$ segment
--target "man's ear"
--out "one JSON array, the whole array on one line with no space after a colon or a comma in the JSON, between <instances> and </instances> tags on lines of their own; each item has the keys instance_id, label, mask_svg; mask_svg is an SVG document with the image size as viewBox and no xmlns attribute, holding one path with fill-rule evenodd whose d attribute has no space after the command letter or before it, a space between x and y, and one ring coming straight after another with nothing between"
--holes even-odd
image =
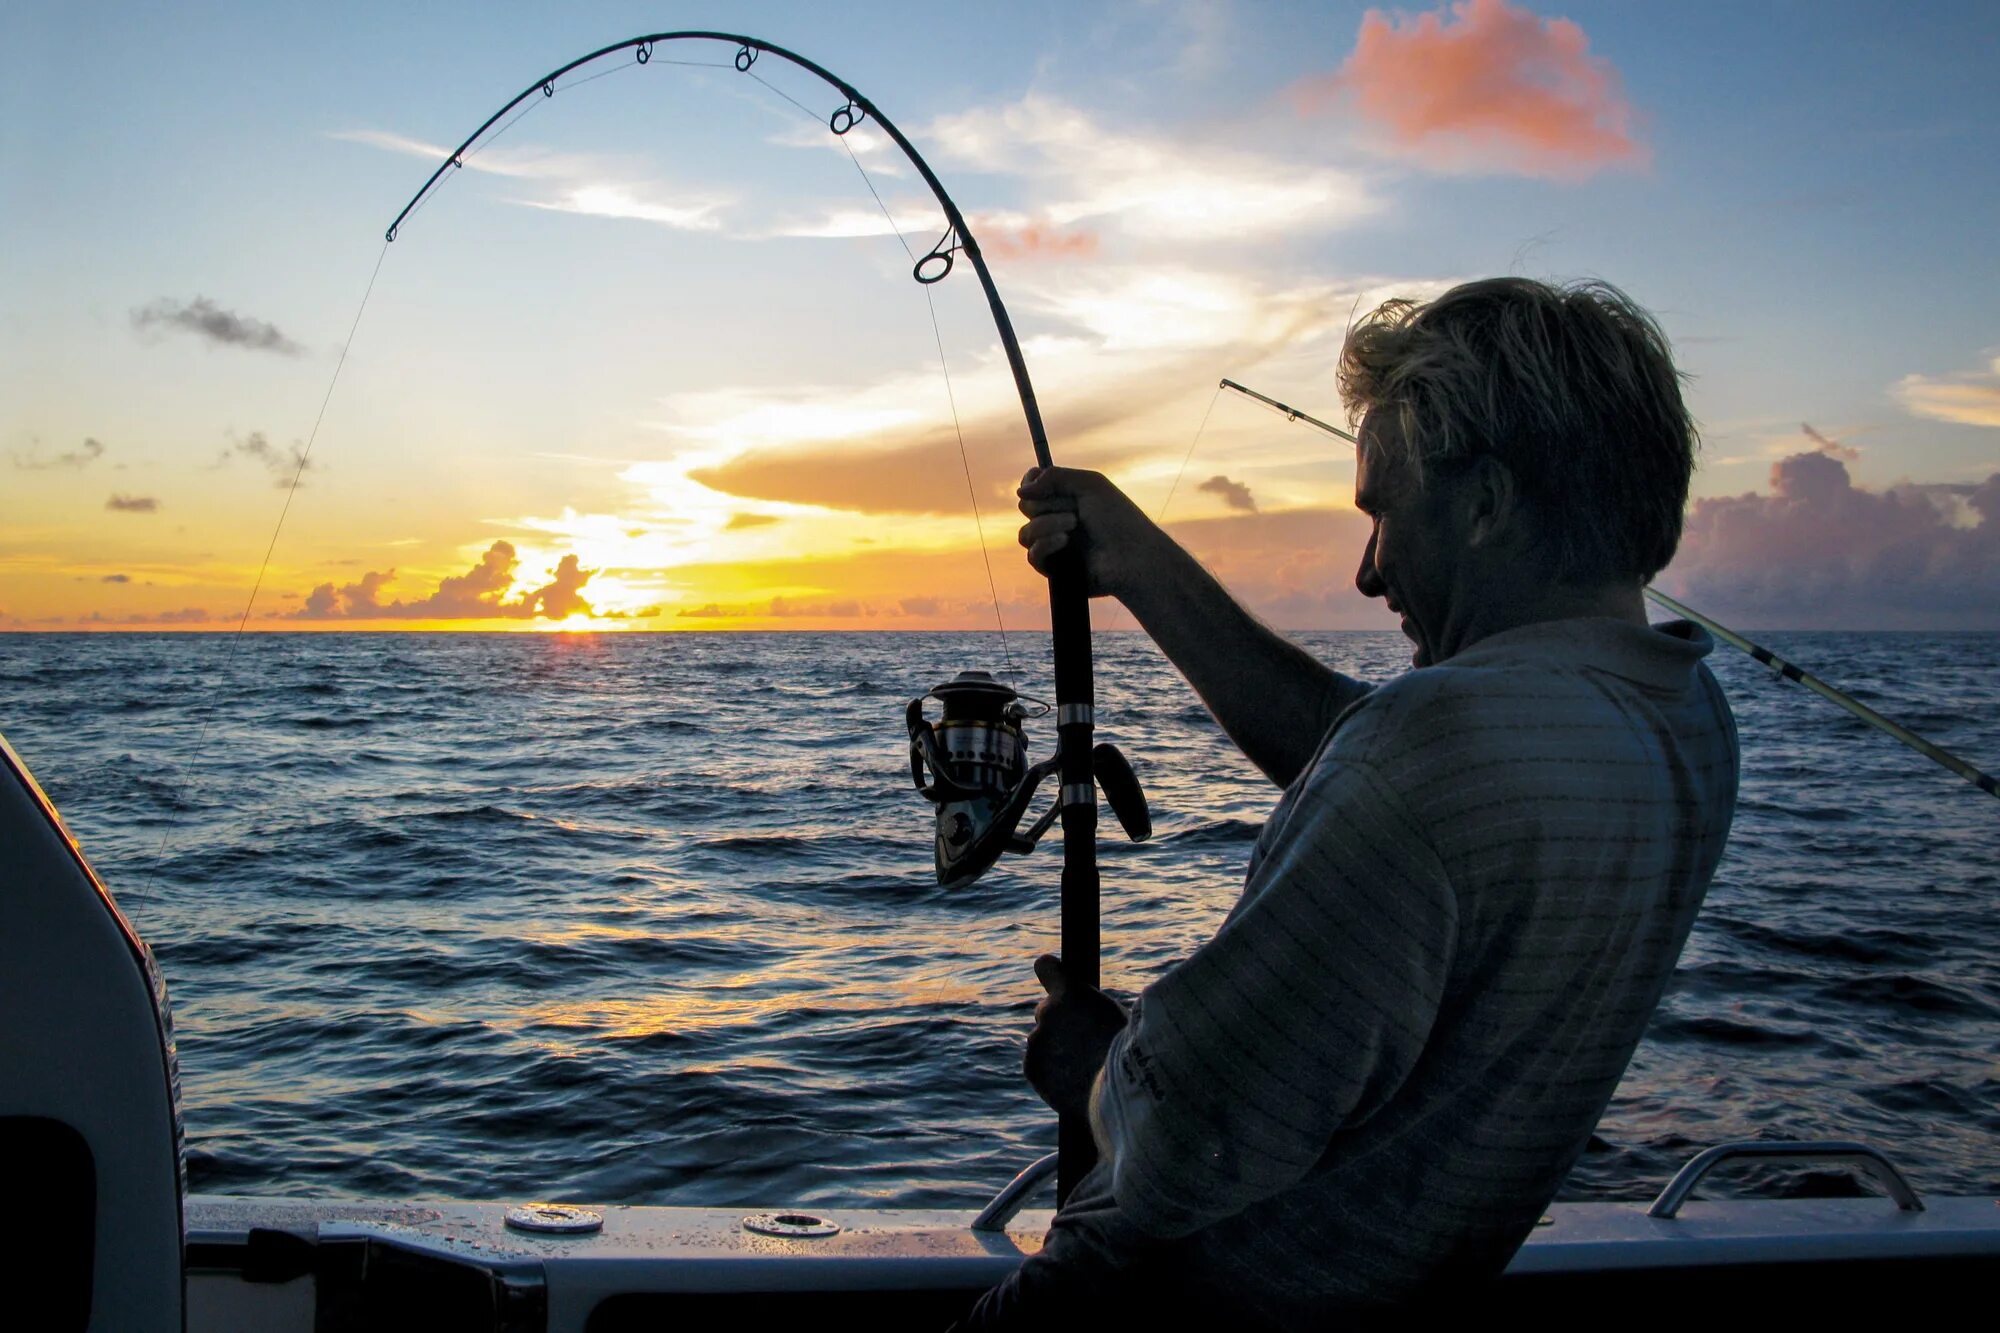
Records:
<instances>
[{"instance_id":1,"label":"man's ear","mask_svg":"<svg viewBox=\"0 0 2000 1333\"><path fill-rule=\"evenodd\" d=\"M1473 459L1457 490L1461 516L1469 547L1490 548L1518 539L1522 520L1522 500L1517 482L1511 470L1505 464L1489 455L1479 455Z\"/></svg>"}]
</instances>

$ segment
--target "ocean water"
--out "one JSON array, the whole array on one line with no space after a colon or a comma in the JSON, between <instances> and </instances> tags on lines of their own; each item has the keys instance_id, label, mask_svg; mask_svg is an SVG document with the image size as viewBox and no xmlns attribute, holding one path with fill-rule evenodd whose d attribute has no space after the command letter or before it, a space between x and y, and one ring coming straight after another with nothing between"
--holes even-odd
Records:
<instances>
[{"instance_id":1,"label":"ocean water","mask_svg":"<svg viewBox=\"0 0 2000 1333\"><path fill-rule=\"evenodd\" d=\"M958 893L934 885L929 808L910 789L901 720L904 701L963 667L1019 665L1025 690L1048 693L1043 635L869 634L247 635L185 635L0 635L0 722L158 956L175 1006L193 1190L281 1195L546 1197L634 1203L974 1206L1054 1141L1052 1119L1018 1076L1021 1045L1038 992L1029 963L1055 942L1059 836ZM2000 804L1727 649L1711 658L1738 714L1746 765L1735 835L1671 989L1564 1197L1645 1198L1701 1146L1753 1137L1862 1139L1888 1150L1921 1191L2000 1192ZM1240 757L1147 639L1131 633L1098 636L1100 730L1132 758L1153 802L1157 834L1146 846L1104 842L1106 983L1133 990L1210 934L1235 897L1251 842L1278 794ZM2000 765L2000 635L1771 634L1769 645L1986 768ZM1402 670L1408 650L1396 634L1302 635L1326 663L1374 679ZM1716 1192L1810 1192L1838 1186L1816 1175L1738 1172ZM1037 757L1052 743L1047 724L1030 729Z\"/></svg>"}]
</instances>

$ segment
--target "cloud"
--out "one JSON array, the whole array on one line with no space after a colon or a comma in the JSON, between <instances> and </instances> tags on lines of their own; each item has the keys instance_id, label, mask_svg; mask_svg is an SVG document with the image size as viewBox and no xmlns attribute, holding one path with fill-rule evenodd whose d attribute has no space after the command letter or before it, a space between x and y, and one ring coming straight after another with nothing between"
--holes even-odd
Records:
<instances>
[{"instance_id":1,"label":"cloud","mask_svg":"<svg viewBox=\"0 0 2000 1333\"><path fill-rule=\"evenodd\" d=\"M110 511L132 513L150 513L157 512L161 506L158 498L146 496L129 496L122 494L114 494L106 501L106 509Z\"/></svg>"},{"instance_id":2,"label":"cloud","mask_svg":"<svg viewBox=\"0 0 2000 1333\"><path fill-rule=\"evenodd\" d=\"M513 179L576 179L609 174L616 164L604 156L552 150L516 141L505 146L491 144L472 146L463 162L463 169ZM327 136L336 140L363 144L403 155L427 160L434 166L444 161L451 151L443 145L385 131L357 130L332 132Z\"/></svg>"},{"instance_id":3,"label":"cloud","mask_svg":"<svg viewBox=\"0 0 2000 1333\"><path fill-rule=\"evenodd\" d=\"M26 454L15 453L10 455L15 468L21 470L49 470L59 468L82 469L94 462L106 452L106 446L96 438L86 437L78 449L66 451L49 458L41 457L38 445L32 444Z\"/></svg>"},{"instance_id":4,"label":"cloud","mask_svg":"<svg viewBox=\"0 0 2000 1333\"><path fill-rule=\"evenodd\" d=\"M1854 485L1845 460L1823 450L1795 453L1772 466L1769 493L1698 499L1691 508L1679 554L1661 581L1667 590L1725 621L1736 617L1754 628L2000 628L2000 472L1970 486L1895 485L1879 491Z\"/></svg>"},{"instance_id":5,"label":"cloud","mask_svg":"<svg viewBox=\"0 0 2000 1333\"><path fill-rule=\"evenodd\" d=\"M939 604L933 599L865 600L858 598L805 598L779 595L764 601L728 604L713 602L676 611L676 618L710 620L848 620L921 616L934 613ZM911 601L931 606L931 611L911 611Z\"/></svg>"},{"instance_id":6,"label":"cloud","mask_svg":"<svg viewBox=\"0 0 2000 1333\"><path fill-rule=\"evenodd\" d=\"M781 129L770 136L767 141L778 146L830 151L846 158L846 149L851 149L871 176L895 178L909 175L909 169L891 140L867 122L854 126L843 137L832 134L824 122L809 123L788 118Z\"/></svg>"},{"instance_id":7,"label":"cloud","mask_svg":"<svg viewBox=\"0 0 2000 1333\"><path fill-rule=\"evenodd\" d=\"M1097 232L1081 229L1065 232L1053 226L1030 221L1013 226L996 225L983 229L971 222L985 252L999 257L1021 259L1051 259L1084 258L1095 255L1100 247Z\"/></svg>"},{"instance_id":8,"label":"cloud","mask_svg":"<svg viewBox=\"0 0 2000 1333\"><path fill-rule=\"evenodd\" d=\"M1624 98L1618 73L1606 60L1590 54L1588 37L1574 21L1544 18L1500 0L1459 0L1449 11L1392 17L1372 8L1363 18L1354 51L1338 71L1294 84L1293 101L1305 113L1351 103L1387 140L1389 149L1436 170L1576 179L1610 167L1643 168L1651 161L1648 149L1633 136L1633 110Z\"/></svg>"},{"instance_id":9,"label":"cloud","mask_svg":"<svg viewBox=\"0 0 2000 1333\"><path fill-rule=\"evenodd\" d=\"M1893 386L1892 393L1912 414L1932 419L1979 426L2000 427L2000 356L1996 356L1983 371L1940 377L1909 374Z\"/></svg>"},{"instance_id":10,"label":"cloud","mask_svg":"<svg viewBox=\"0 0 2000 1333\"><path fill-rule=\"evenodd\" d=\"M1037 92L1011 104L942 116L924 134L926 144L936 144L938 156L975 170L1022 175L1037 187L1042 197L1033 211L1044 225L1061 229L1089 219L1112 223L1133 236L1173 240L1237 241L1246 237L1332 228L1375 213L1382 206L1358 175L1336 168L1274 158L1234 143L1212 148L1175 135L1116 130L1099 123L1081 109Z\"/></svg>"},{"instance_id":11,"label":"cloud","mask_svg":"<svg viewBox=\"0 0 2000 1333\"><path fill-rule=\"evenodd\" d=\"M136 613L108 614L98 611L77 618L75 624L82 625L167 625L208 623L213 619L205 609L196 606L154 613Z\"/></svg>"},{"instance_id":12,"label":"cloud","mask_svg":"<svg viewBox=\"0 0 2000 1333\"><path fill-rule=\"evenodd\" d=\"M767 614L780 618L830 618L841 619L860 618L877 614L873 608L856 599L838 599L829 601L791 598L780 596L772 598Z\"/></svg>"},{"instance_id":13,"label":"cloud","mask_svg":"<svg viewBox=\"0 0 2000 1333\"><path fill-rule=\"evenodd\" d=\"M128 574L120 573L113 573L102 577L100 581L104 583L121 584L128 584L132 581Z\"/></svg>"},{"instance_id":14,"label":"cloud","mask_svg":"<svg viewBox=\"0 0 2000 1333\"><path fill-rule=\"evenodd\" d=\"M1248 486L1232 480L1226 476L1218 474L1201 483L1196 489L1200 492L1218 495L1227 507L1237 511L1256 512L1257 506Z\"/></svg>"},{"instance_id":15,"label":"cloud","mask_svg":"<svg viewBox=\"0 0 2000 1333\"><path fill-rule=\"evenodd\" d=\"M677 193L668 198L666 191L627 183L595 182L571 185L549 200L521 199L512 201L532 208L608 218L643 221L687 231L717 231L722 227L720 212L728 201L717 197L697 198Z\"/></svg>"},{"instance_id":16,"label":"cloud","mask_svg":"<svg viewBox=\"0 0 2000 1333\"><path fill-rule=\"evenodd\" d=\"M224 448L215 466L223 466L235 457L247 458L267 468L277 489L291 488L296 478L299 485L304 485L303 474L312 468L302 445L295 442L288 451L281 451L271 444L262 432L252 432L249 436Z\"/></svg>"},{"instance_id":17,"label":"cloud","mask_svg":"<svg viewBox=\"0 0 2000 1333\"><path fill-rule=\"evenodd\" d=\"M530 145L512 144L505 147L475 145L464 158L463 169L510 179L549 182L555 190L549 198L520 198L509 202L538 209L609 218L644 221L680 230L715 231L722 227L721 211L734 201L726 196L690 193L685 187L662 181L644 179L633 165L599 155L559 152ZM335 132L331 137L440 163L450 155L446 147L388 132L363 130Z\"/></svg>"},{"instance_id":18,"label":"cloud","mask_svg":"<svg viewBox=\"0 0 2000 1333\"><path fill-rule=\"evenodd\" d=\"M965 422L963 456L958 434L947 426L884 433L893 443L864 450L844 441L747 450L723 462L690 470L688 477L702 486L745 499L830 507L868 513L967 514L973 509L963 479L967 465L976 469L987 509L1000 500L1031 459L1019 408ZM1070 439L1121 419L1128 410L1109 398L1083 404L1043 403L1050 434ZM1100 465L1109 460L1099 455L1090 460Z\"/></svg>"},{"instance_id":19,"label":"cloud","mask_svg":"<svg viewBox=\"0 0 2000 1333\"><path fill-rule=\"evenodd\" d=\"M574 614L595 614L580 592L597 570L583 570L576 554L564 555L547 583L510 602L505 596L514 585L518 559L511 543L497 540L465 574L445 577L429 596L413 601L382 601L384 589L395 577L395 570L365 572L359 580L340 587L329 581L313 588L302 607L287 618L303 620L448 619L563 619Z\"/></svg>"},{"instance_id":20,"label":"cloud","mask_svg":"<svg viewBox=\"0 0 2000 1333\"><path fill-rule=\"evenodd\" d=\"M898 234L913 239L928 233L934 236L942 231L941 215L934 205L900 205L893 205L888 216L878 209L854 206L830 208L814 218L781 223L772 231L774 235L811 239L848 239Z\"/></svg>"},{"instance_id":21,"label":"cloud","mask_svg":"<svg viewBox=\"0 0 2000 1333\"><path fill-rule=\"evenodd\" d=\"M726 530L742 530L771 525L780 521L779 516L775 515L745 512L739 512L731 515L725 526Z\"/></svg>"},{"instance_id":22,"label":"cloud","mask_svg":"<svg viewBox=\"0 0 2000 1333\"><path fill-rule=\"evenodd\" d=\"M146 334L162 329L192 333L214 344L271 352L289 356L299 355L305 350L270 323L222 309L209 299L200 295L186 303L163 298L146 307L131 311L132 326Z\"/></svg>"},{"instance_id":23,"label":"cloud","mask_svg":"<svg viewBox=\"0 0 2000 1333\"><path fill-rule=\"evenodd\" d=\"M1849 462L1858 460L1860 453L1858 448L1841 444L1818 431L1808 423L1801 423L1800 431L1819 448L1819 452L1827 456Z\"/></svg>"}]
</instances>

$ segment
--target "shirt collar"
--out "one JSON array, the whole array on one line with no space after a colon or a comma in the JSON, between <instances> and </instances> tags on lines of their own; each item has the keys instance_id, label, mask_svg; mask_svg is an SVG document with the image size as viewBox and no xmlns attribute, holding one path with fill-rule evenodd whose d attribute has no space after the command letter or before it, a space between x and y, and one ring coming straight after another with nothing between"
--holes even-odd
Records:
<instances>
[{"instance_id":1,"label":"shirt collar","mask_svg":"<svg viewBox=\"0 0 2000 1333\"><path fill-rule=\"evenodd\" d=\"M1664 690L1684 687L1695 665L1713 649L1713 641L1703 628L1683 619L1644 626L1605 616L1535 622L1490 635L1440 665L1448 667L1514 664L1526 659L1574 667L1594 668Z\"/></svg>"}]
</instances>

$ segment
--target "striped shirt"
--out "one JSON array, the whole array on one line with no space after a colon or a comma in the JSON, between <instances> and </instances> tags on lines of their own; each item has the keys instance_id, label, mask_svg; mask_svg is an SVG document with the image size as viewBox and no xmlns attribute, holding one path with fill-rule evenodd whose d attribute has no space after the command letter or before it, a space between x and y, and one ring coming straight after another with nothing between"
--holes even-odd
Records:
<instances>
[{"instance_id":1,"label":"striped shirt","mask_svg":"<svg viewBox=\"0 0 2000 1333\"><path fill-rule=\"evenodd\" d=\"M1037 1264L1142 1280L1154 1296L1216 1306L1283 1327L1303 1327L1337 1309L1437 1295L1498 1273L1527 1235L1589 1139L1665 987L1725 844L1737 788L1737 739L1728 706L1702 659L1713 645L1697 627L1582 618L1517 627L1374 690L1342 678L1337 720L1260 835L1241 897L1214 937L1144 991L1106 1059L1098 1111L1110 1151L1059 1213Z\"/></svg>"}]
</instances>

